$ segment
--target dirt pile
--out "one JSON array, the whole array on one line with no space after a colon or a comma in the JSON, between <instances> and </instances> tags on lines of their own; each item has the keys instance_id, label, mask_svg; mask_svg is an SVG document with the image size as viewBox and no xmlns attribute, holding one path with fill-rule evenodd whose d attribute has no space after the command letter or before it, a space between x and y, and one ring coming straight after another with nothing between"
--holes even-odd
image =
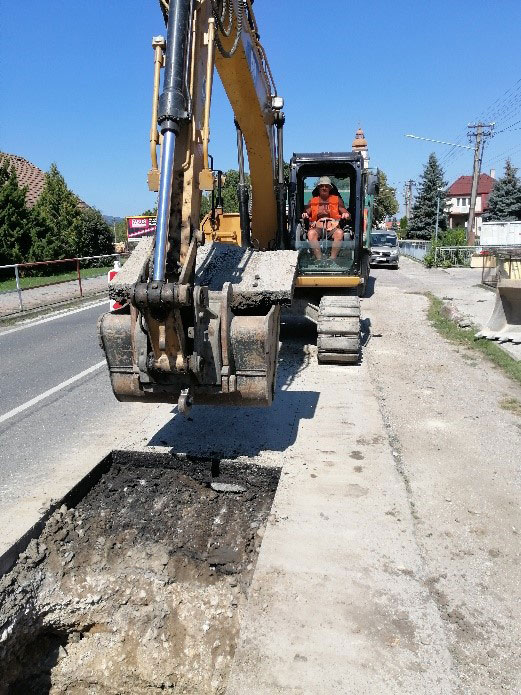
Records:
<instances>
[{"instance_id":1,"label":"dirt pile","mask_svg":"<svg viewBox=\"0 0 521 695\"><path fill-rule=\"evenodd\" d=\"M0 579L0 693L152 693L166 690L177 693L224 693L238 633L241 607L245 602L263 532L278 481L277 470L235 465L226 462L192 461L167 456L119 455L103 477L72 510L64 506L52 515L39 538L31 542L11 572Z\"/></svg>"}]
</instances>

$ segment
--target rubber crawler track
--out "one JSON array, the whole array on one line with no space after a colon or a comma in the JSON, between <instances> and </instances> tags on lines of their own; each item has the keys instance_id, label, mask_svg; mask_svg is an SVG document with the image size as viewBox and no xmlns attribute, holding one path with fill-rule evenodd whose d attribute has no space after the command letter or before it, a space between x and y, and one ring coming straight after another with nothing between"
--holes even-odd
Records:
<instances>
[{"instance_id":1,"label":"rubber crawler track","mask_svg":"<svg viewBox=\"0 0 521 695\"><path fill-rule=\"evenodd\" d=\"M360 299L356 296L338 296L326 295L320 300L317 332L318 362L332 364L355 364L359 363L360 347Z\"/></svg>"}]
</instances>

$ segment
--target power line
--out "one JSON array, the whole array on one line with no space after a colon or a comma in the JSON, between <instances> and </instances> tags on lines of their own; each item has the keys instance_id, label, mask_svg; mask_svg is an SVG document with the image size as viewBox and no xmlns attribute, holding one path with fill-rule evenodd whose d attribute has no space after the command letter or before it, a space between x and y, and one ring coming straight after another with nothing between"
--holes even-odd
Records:
<instances>
[{"instance_id":1,"label":"power line","mask_svg":"<svg viewBox=\"0 0 521 695\"><path fill-rule=\"evenodd\" d=\"M498 161L507 155L511 154L520 150L521 150L521 144L517 144L510 148L509 148L498 155L494 155L486 160L486 164L491 164Z\"/></svg>"},{"instance_id":2,"label":"power line","mask_svg":"<svg viewBox=\"0 0 521 695\"><path fill-rule=\"evenodd\" d=\"M501 130L496 132L495 135L505 132L509 130L514 126L519 124L520 122L521 124L521 119L507 126ZM518 129L519 128L515 129L518 130Z\"/></svg>"},{"instance_id":3,"label":"power line","mask_svg":"<svg viewBox=\"0 0 521 695\"><path fill-rule=\"evenodd\" d=\"M478 121L491 120L495 119L496 123L501 120L505 120L513 115L518 110L517 106L521 107L521 77L515 83L505 90L505 92L496 98L489 106L485 108ZM445 167L463 153L457 149L453 147L440 159L440 165ZM464 134L457 136L456 141L457 144L461 143L464 136Z\"/></svg>"}]
</instances>

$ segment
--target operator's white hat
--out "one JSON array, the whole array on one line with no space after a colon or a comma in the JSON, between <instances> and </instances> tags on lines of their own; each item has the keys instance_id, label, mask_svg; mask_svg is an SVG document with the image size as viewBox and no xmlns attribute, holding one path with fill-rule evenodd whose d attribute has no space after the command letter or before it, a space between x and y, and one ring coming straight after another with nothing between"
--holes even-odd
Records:
<instances>
[{"instance_id":1,"label":"operator's white hat","mask_svg":"<svg viewBox=\"0 0 521 695\"><path fill-rule=\"evenodd\" d=\"M322 185L329 185L331 189L332 187L332 186L330 178L326 176L322 176L321 178L320 176L318 183L317 182L317 187L321 186Z\"/></svg>"}]
</instances>

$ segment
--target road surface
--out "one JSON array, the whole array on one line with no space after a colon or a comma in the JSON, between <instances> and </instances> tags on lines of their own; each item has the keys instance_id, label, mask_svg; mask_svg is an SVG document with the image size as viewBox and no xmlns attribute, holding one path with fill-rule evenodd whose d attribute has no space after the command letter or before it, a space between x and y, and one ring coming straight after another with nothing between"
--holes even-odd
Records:
<instances>
[{"instance_id":1,"label":"road surface","mask_svg":"<svg viewBox=\"0 0 521 695\"><path fill-rule=\"evenodd\" d=\"M53 499L59 498L85 473L142 419L149 411L144 405L119 403L113 396L96 333L96 318L109 307L106 301L90 307L0 330L0 349L2 356L0 371L0 434L1 446L0 519L2 523L0 538L0 554L38 518L38 509L44 508Z\"/></svg>"},{"instance_id":2,"label":"road surface","mask_svg":"<svg viewBox=\"0 0 521 695\"><path fill-rule=\"evenodd\" d=\"M317 366L314 331L299 323L285 328L275 405L270 409L193 408L190 419L173 416L171 407L129 406L113 401L104 367L87 374L2 423L3 537L14 531L9 518L40 505L69 482L127 429L134 446L224 457L282 469L244 615L227 691L228 695L297 693L302 694L484 695L521 692L520 511L521 419L500 405L506 401L521 403L521 389L477 354L445 342L428 323L426 289L472 298L472 285L455 274L427 270L403 258L400 271L374 270L370 294L362 303L363 316L370 321L372 334L359 366L350 368ZM7 347L15 354L2 367L1 386L10 400L1 406L5 415L101 361L94 330L97 308L0 337L3 356Z\"/></svg>"}]
</instances>

